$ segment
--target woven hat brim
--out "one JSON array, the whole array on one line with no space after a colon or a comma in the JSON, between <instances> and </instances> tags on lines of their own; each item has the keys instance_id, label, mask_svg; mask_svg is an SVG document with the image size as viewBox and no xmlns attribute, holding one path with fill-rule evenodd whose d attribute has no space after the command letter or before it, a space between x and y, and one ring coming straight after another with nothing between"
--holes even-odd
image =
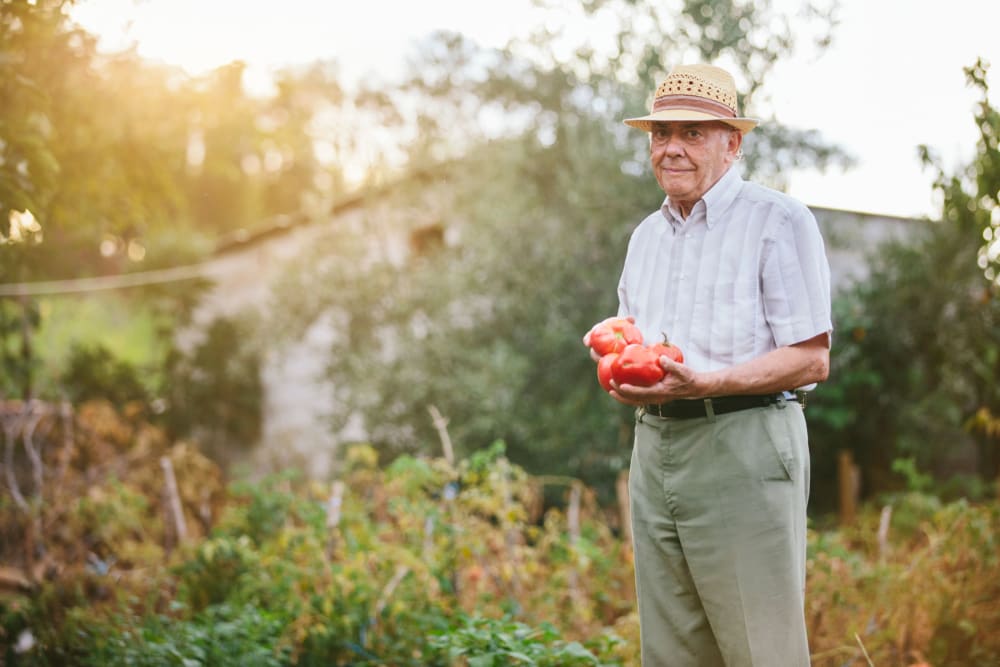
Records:
<instances>
[{"instance_id":1,"label":"woven hat brim","mask_svg":"<svg viewBox=\"0 0 1000 667\"><path fill-rule=\"evenodd\" d=\"M681 109L667 109L641 117L625 119L624 124L650 133L653 122L662 121L717 121L725 123L745 133L750 132L759 124L759 120L747 118L726 118L703 112Z\"/></svg>"}]
</instances>

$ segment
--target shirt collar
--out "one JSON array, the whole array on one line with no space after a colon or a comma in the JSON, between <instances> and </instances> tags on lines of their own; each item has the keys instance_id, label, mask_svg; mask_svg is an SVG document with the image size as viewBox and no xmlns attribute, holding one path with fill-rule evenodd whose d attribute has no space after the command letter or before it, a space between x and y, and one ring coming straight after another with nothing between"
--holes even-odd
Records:
<instances>
[{"instance_id":1,"label":"shirt collar","mask_svg":"<svg viewBox=\"0 0 1000 667\"><path fill-rule=\"evenodd\" d=\"M703 208L707 227L711 229L721 217L729 208L737 197L742 187L743 179L734 167L730 166L723 175L703 196L695 205L689 218L697 218L698 208ZM682 226L685 222L667 197L660 208L665 219L672 225L676 227Z\"/></svg>"}]
</instances>

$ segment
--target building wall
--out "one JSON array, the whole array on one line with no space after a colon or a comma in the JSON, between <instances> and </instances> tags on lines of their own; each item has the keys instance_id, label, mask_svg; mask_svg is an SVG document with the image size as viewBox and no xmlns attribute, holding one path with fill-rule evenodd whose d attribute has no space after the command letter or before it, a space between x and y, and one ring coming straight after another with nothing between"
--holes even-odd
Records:
<instances>
[{"instance_id":1,"label":"building wall","mask_svg":"<svg viewBox=\"0 0 1000 667\"><path fill-rule=\"evenodd\" d=\"M358 424L350 425L345 433L333 434L328 425L327 410L334 399L332 383L325 377L324 365L336 328L328 318L320 318L307 329L299 340L281 344L262 341L260 346L263 393L261 440L267 447L254 447L251 460L245 462L250 469L270 471L293 467L310 470L310 476L324 478L330 473L338 442L364 437ZM358 224L363 212L353 208L322 225L299 225L250 243L231 245L212 260L207 275L214 283L193 314L192 325L177 337L181 349L191 349L201 341L203 333L214 319L247 317L250 321L267 321L274 287L285 275L291 264L322 237L334 233L338 226Z\"/></svg>"},{"instance_id":2,"label":"building wall","mask_svg":"<svg viewBox=\"0 0 1000 667\"><path fill-rule=\"evenodd\" d=\"M287 345L265 347L262 370L264 389L262 446L255 449L254 459L248 462L255 469L274 470L289 467L307 469L312 477L323 478L331 474L338 443L364 438L360 423L351 424L340 434L331 433L326 415L334 399L333 385L324 375L324 360L336 331L335 322L322 317L308 329L300 340ZM323 235L331 233L339 226L361 224L366 213L360 207L337 215L326 225L298 226L251 244L226 251L213 262L209 273L216 284L200 305L194 317L195 326L181 338L182 345L194 345L202 328L218 316L231 317L248 312L266 319L273 285L287 269L287 265ZM870 255L885 241L905 238L909 230L922 223L916 220L823 208L813 208L827 245L834 293L867 276ZM406 252L406 239L397 239L388 250L393 256Z\"/></svg>"},{"instance_id":3,"label":"building wall","mask_svg":"<svg viewBox=\"0 0 1000 667\"><path fill-rule=\"evenodd\" d=\"M831 268L831 279L834 293L867 276L871 253L877 252L880 244L892 240L904 240L914 227L925 223L916 219L869 214L828 208L812 207L825 241Z\"/></svg>"}]
</instances>

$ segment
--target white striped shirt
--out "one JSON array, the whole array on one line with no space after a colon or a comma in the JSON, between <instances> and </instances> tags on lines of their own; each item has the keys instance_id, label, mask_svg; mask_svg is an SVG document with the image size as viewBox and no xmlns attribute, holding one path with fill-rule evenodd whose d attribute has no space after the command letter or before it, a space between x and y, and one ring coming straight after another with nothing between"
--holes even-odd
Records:
<instances>
[{"instance_id":1,"label":"white striped shirt","mask_svg":"<svg viewBox=\"0 0 1000 667\"><path fill-rule=\"evenodd\" d=\"M618 290L620 316L632 315L647 342L659 341L664 333L684 351L685 363L697 371L712 371L748 361L778 348L804 341L832 330L829 268L823 241L814 217L805 205L779 192L743 180L734 168L730 168L693 208L687 220L682 219L666 198L660 210L649 215L632 233Z\"/></svg>"}]
</instances>

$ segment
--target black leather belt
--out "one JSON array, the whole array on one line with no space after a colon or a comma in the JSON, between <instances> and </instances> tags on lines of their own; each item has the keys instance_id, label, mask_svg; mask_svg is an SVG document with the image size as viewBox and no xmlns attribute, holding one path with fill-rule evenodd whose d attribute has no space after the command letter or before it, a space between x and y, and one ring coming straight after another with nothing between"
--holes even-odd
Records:
<instances>
[{"instance_id":1,"label":"black leather belt","mask_svg":"<svg viewBox=\"0 0 1000 667\"><path fill-rule=\"evenodd\" d=\"M671 419L686 419L703 418L709 416L709 404L712 414L719 415L749 409L769 406L784 401L801 401L801 394L796 397L786 397L783 393L764 395L737 395L714 397L707 399L680 399L661 404L649 404L642 407L646 414Z\"/></svg>"}]
</instances>

